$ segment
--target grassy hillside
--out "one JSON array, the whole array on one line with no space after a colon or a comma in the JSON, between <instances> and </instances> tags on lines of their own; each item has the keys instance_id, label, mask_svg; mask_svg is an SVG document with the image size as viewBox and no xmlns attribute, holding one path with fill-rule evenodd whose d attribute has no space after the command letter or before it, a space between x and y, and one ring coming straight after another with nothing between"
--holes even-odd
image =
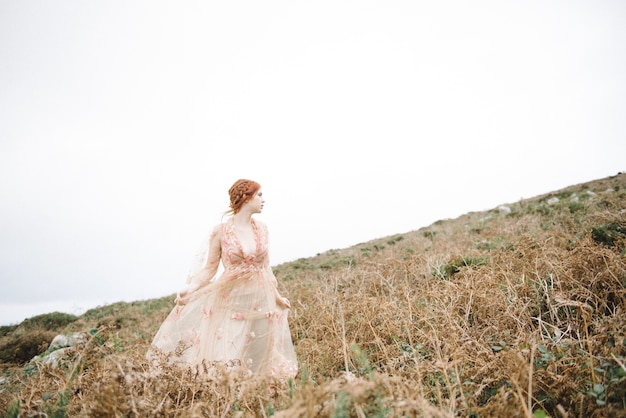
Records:
<instances>
[{"instance_id":1,"label":"grassy hillside","mask_svg":"<svg viewBox=\"0 0 626 418\"><path fill-rule=\"evenodd\" d=\"M0 356L4 376L0 385L0 410L7 416L46 416L289 417L356 417L377 416L466 417L543 416L564 417L626 417L626 174L620 174L482 212L469 213L456 219L442 220L427 227L280 265L274 268L282 292L292 301L290 324L300 364L299 376L286 384L235 374L199 379L182 370L166 367L157 375L143 358L151 339L173 305L174 295L155 300L115 304L88 311L78 318L56 313L32 318L15 327L0 327ZM87 342L65 352L59 368L27 360L42 352L55 334L86 332Z\"/></svg>"}]
</instances>

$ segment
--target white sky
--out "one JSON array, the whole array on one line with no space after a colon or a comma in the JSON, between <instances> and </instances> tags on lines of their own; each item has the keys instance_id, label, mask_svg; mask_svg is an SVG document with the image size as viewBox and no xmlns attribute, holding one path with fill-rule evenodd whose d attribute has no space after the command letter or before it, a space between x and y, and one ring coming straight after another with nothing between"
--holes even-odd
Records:
<instances>
[{"instance_id":1,"label":"white sky","mask_svg":"<svg viewBox=\"0 0 626 418\"><path fill-rule=\"evenodd\" d=\"M558 1L344 1L108 1L101 2L0 0L0 324L16 323L27 317L56 310L78 313L95 305L165 296L181 289L193 253L212 225L219 223L228 203L227 189L238 178L253 178L262 184L267 206L260 218L270 227L273 265L389 235L418 229L435 221L493 207L626 170L626 3L620 0Z\"/></svg>"}]
</instances>

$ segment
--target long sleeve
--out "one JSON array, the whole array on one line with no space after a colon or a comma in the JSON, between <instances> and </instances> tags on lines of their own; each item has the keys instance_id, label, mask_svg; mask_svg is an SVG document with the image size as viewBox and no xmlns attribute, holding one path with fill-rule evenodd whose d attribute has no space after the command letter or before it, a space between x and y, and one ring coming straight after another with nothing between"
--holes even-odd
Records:
<instances>
[{"instance_id":1,"label":"long sleeve","mask_svg":"<svg viewBox=\"0 0 626 418\"><path fill-rule=\"evenodd\" d=\"M217 225L210 234L208 247L198 268L191 270L187 278L187 283L196 285L201 288L210 282L217 272L221 256L221 225Z\"/></svg>"}]
</instances>

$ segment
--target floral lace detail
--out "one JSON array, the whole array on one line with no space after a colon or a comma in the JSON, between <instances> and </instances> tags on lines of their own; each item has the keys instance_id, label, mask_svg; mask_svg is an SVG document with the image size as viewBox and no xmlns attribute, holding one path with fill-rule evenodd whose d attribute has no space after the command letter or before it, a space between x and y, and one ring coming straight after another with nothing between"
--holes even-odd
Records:
<instances>
[{"instance_id":1,"label":"floral lace detail","mask_svg":"<svg viewBox=\"0 0 626 418\"><path fill-rule=\"evenodd\" d=\"M204 319L208 319L211 317L213 313L213 309L211 307L207 308L206 306L203 306L201 310L202 314Z\"/></svg>"}]
</instances>

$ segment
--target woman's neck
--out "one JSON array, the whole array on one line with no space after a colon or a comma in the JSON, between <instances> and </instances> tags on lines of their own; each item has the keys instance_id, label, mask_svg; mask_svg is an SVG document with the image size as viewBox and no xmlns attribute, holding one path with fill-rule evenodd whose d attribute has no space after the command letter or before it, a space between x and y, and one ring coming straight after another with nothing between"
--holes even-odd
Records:
<instances>
[{"instance_id":1,"label":"woman's neck","mask_svg":"<svg viewBox=\"0 0 626 418\"><path fill-rule=\"evenodd\" d=\"M248 212L241 212L241 211L233 215L233 221L235 225L244 227L252 224L252 214Z\"/></svg>"}]
</instances>

